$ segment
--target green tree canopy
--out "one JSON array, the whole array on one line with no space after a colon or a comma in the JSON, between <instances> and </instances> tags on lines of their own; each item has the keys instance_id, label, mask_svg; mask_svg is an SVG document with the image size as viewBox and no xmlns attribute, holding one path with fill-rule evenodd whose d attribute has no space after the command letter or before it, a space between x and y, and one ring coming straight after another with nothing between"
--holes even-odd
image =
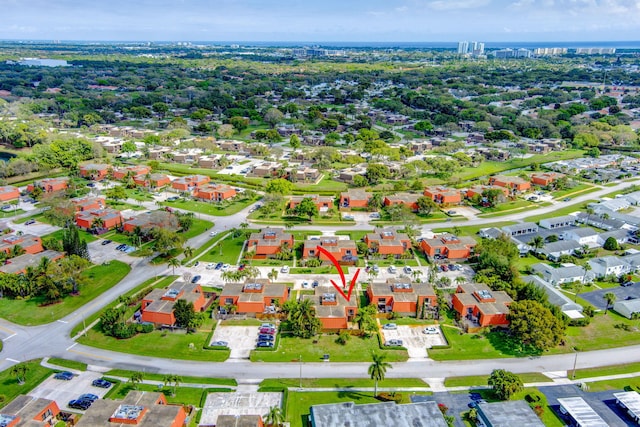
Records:
<instances>
[{"instance_id":1,"label":"green tree canopy","mask_svg":"<svg viewBox=\"0 0 640 427\"><path fill-rule=\"evenodd\" d=\"M540 351L543 351L554 347L558 345L564 336L565 330L565 324L559 319L546 307L537 301L527 300L513 302L509 307L508 319L510 322L510 327L512 334L524 344Z\"/></svg>"}]
</instances>

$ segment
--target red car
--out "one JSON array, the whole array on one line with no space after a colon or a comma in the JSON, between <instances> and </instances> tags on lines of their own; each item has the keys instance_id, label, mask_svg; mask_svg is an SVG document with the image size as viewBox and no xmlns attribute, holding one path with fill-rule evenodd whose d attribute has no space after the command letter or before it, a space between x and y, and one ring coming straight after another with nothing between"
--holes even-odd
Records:
<instances>
[{"instance_id":1,"label":"red car","mask_svg":"<svg viewBox=\"0 0 640 427\"><path fill-rule=\"evenodd\" d=\"M274 335L276 331L274 328L270 328L264 327L259 329L259 333L262 334Z\"/></svg>"}]
</instances>

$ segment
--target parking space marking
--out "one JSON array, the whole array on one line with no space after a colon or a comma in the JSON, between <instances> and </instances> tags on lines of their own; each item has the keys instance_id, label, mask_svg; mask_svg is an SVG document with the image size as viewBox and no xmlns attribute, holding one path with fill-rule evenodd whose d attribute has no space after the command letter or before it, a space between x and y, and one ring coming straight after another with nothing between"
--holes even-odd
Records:
<instances>
[{"instance_id":1,"label":"parking space marking","mask_svg":"<svg viewBox=\"0 0 640 427\"><path fill-rule=\"evenodd\" d=\"M88 356L94 358L105 360L112 360L112 358L101 356L86 352L79 351L71 349L68 349L67 351L82 355Z\"/></svg>"},{"instance_id":2,"label":"parking space marking","mask_svg":"<svg viewBox=\"0 0 640 427\"><path fill-rule=\"evenodd\" d=\"M69 321L58 320L56 321L64 324L67 324L68 322Z\"/></svg>"},{"instance_id":3,"label":"parking space marking","mask_svg":"<svg viewBox=\"0 0 640 427\"><path fill-rule=\"evenodd\" d=\"M20 363L20 361L10 358L6 358L6 360L14 363Z\"/></svg>"},{"instance_id":4,"label":"parking space marking","mask_svg":"<svg viewBox=\"0 0 640 427\"><path fill-rule=\"evenodd\" d=\"M79 343L75 342L73 344L66 349L66 351L68 351Z\"/></svg>"},{"instance_id":5,"label":"parking space marking","mask_svg":"<svg viewBox=\"0 0 640 427\"><path fill-rule=\"evenodd\" d=\"M17 333L14 333L1 341L5 342L8 341L8 340L17 335Z\"/></svg>"}]
</instances>

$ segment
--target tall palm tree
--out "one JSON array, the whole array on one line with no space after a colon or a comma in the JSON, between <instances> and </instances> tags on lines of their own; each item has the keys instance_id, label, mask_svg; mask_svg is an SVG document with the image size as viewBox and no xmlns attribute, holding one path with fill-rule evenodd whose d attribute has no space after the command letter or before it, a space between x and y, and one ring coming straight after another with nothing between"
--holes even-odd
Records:
<instances>
[{"instance_id":1,"label":"tall palm tree","mask_svg":"<svg viewBox=\"0 0 640 427\"><path fill-rule=\"evenodd\" d=\"M189 246L185 246L183 249L183 254L184 254L186 258L190 258L193 256L194 252L194 248Z\"/></svg>"},{"instance_id":2,"label":"tall palm tree","mask_svg":"<svg viewBox=\"0 0 640 427\"><path fill-rule=\"evenodd\" d=\"M278 275L278 271L275 269L271 269L271 270L267 275L268 278L273 281L277 280Z\"/></svg>"},{"instance_id":3,"label":"tall palm tree","mask_svg":"<svg viewBox=\"0 0 640 427\"><path fill-rule=\"evenodd\" d=\"M537 250L542 248L545 244L544 238L539 235L535 235L532 239L528 244L529 246L533 247L535 252L537 252Z\"/></svg>"},{"instance_id":4,"label":"tall palm tree","mask_svg":"<svg viewBox=\"0 0 640 427\"><path fill-rule=\"evenodd\" d=\"M167 261L168 266L172 267L172 275L175 275L175 268L180 266L181 264L179 260L177 258L173 257Z\"/></svg>"},{"instance_id":5,"label":"tall palm tree","mask_svg":"<svg viewBox=\"0 0 640 427\"><path fill-rule=\"evenodd\" d=\"M316 316L314 307L311 299L303 299L294 306L289 313L289 320L293 328L293 334L305 338L309 338L317 333L320 327L320 323Z\"/></svg>"},{"instance_id":6,"label":"tall palm tree","mask_svg":"<svg viewBox=\"0 0 640 427\"><path fill-rule=\"evenodd\" d=\"M608 292L604 294L603 297L606 301L605 314L606 314L609 307L613 305L615 302L617 298L615 294L611 292Z\"/></svg>"},{"instance_id":7,"label":"tall palm tree","mask_svg":"<svg viewBox=\"0 0 640 427\"><path fill-rule=\"evenodd\" d=\"M142 372L133 372L130 377L129 380L133 385L133 389L137 389L137 384L142 382L144 378L144 376Z\"/></svg>"},{"instance_id":8,"label":"tall palm tree","mask_svg":"<svg viewBox=\"0 0 640 427\"><path fill-rule=\"evenodd\" d=\"M10 374L15 375L19 384L24 384L26 379L26 374L29 370L28 366L23 363L21 363L16 365L11 369Z\"/></svg>"},{"instance_id":9,"label":"tall palm tree","mask_svg":"<svg viewBox=\"0 0 640 427\"><path fill-rule=\"evenodd\" d=\"M269 408L269 412L263 416L264 420L266 426L275 427L281 427L284 422L284 415L281 408L276 405Z\"/></svg>"},{"instance_id":10,"label":"tall palm tree","mask_svg":"<svg viewBox=\"0 0 640 427\"><path fill-rule=\"evenodd\" d=\"M374 381L374 397L378 396L377 395L377 391L378 381L384 380L386 373L387 369L392 368L391 364L384 361L386 357L384 354L372 353L372 363L368 369L368 373Z\"/></svg>"}]
</instances>

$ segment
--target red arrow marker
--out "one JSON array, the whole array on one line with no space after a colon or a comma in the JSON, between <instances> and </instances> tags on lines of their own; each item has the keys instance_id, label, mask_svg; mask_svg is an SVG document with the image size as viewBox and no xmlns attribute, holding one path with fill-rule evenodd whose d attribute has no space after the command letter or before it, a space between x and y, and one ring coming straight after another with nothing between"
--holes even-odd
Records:
<instances>
[{"instance_id":1,"label":"red arrow marker","mask_svg":"<svg viewBox=\"0 0 640 427\"><path fill-rule=\"evenodd\" d=\"M342 283L342 289L332 280L330 280L331 283L345 300L349 301L358 276L360 271L360 269L357 270L354 276L351 281L347 294L344 293L343 289L346 288L346 281L344 273L341 266L333 255L324 248L318 245L317 250L327 256L332 263L337 269L341 279Z\"/></svg>"}]
</instances>

